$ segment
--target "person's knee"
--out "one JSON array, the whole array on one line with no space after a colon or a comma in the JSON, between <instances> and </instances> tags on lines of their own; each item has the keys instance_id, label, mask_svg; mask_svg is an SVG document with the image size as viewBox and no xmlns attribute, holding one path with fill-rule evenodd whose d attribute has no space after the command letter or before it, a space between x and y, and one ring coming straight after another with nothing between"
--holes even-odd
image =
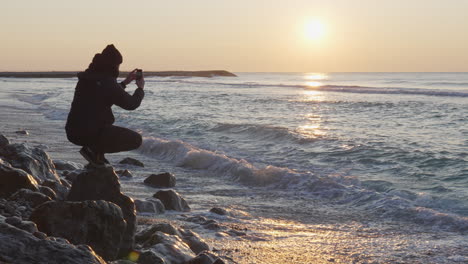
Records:
<instances>
[{"instance_id":1,"label":"person's knee","mask_svg":"<svg viewBox=\"0 0 468 264\"><path fill-rule=\"evenodd\" d=\"M133 149L135 149L139 148L142 144L142 136L140 134L136 133L135 132L135 136L133 141L134 145L133 143Z\"/></svg>"}]
</instances>

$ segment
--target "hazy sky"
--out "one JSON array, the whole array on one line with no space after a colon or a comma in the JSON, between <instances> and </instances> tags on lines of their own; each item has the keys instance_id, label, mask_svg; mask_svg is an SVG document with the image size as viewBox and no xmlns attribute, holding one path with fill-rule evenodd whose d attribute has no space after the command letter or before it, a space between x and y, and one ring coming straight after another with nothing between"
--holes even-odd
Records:
<instances>
[{"instance_id":1,"label":"hazy sky","mask_svg":"<svg viewBox=\"0 0 468 264\"><path fill-rule=\"evenodd\" d=\"M148 0L130 1L106 0L92 1L42 0L21 1L1 0L0 31L1 38L0 53L0 71L69 70L85 70L94 54L100 52L107 44L114 43L124 56L124 62L120 69L131 69L138 67L148 70L193 70L224 69L236 72L248 71L303 72L410 71L468 71L468 0L234 0L185 0L169 1ZM307 36L306 24L311 20L320 21L324 28L322 36L314 39Z\"/></svg>"}]
</instances>

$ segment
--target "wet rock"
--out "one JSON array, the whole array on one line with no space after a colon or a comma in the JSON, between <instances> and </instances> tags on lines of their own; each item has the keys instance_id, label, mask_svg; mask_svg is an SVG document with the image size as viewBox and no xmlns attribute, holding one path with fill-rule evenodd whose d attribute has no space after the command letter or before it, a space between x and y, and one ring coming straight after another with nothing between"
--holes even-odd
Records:
<instances>
[{"instance_id":1,"label":"wet rock","mask_svg":"<svg viewBox=\"0 0 468 264\"><path fill-rule=\"evenodd\" d=\"M158 188L166 188L175 187L176 183L176 179L174 175L166 172L167 173L157 174L152 174L145 179L144 182L147 185Z\"/></svg>"},{"instance_id":2,"label":"wet rock","mask_svg":"<svg viewBox=\"0 0 468 264\"><path fill-rule=\"evenodd\" d=\"M10 144L9 140L4 136L5 135L0 134L0 147L3 147Z\"/></svg>"},{"instance_id":3,"label":"wet rock","mask_svg":"<svg viewBox=\"0 0 468 264\"><path fill-rule=\"evenodd\" d=\"M145 251L143 251L140 255L137 263L142 264L163 264L167 263L164 259L157 254L149 250Z\"/></svg>"},{"instance_id":4,"label":"wet rock","mask_svg":"<svg viewBox=\"0 0 468 264\"><path fill-rule=\"evenodd\" d=\"M144 167L144 164L140 161L137 160L133 158L128 157L119 162L120 164L124 164L136 166Z\"/></svg>"},{"instance_id":5,"label":"wet rock","mask_svg":"<svg viewBox=\"0 0 468 264\"><path fill-rule=\"evenodd\" d=\"M0 197L4 197L4 198L8 197L12 194L18 190L23 188L32 190L37 191L38 187L37 181L31 175L20 169L13 168L0 163Z\"/></svg>"},{"instance_id":6,"label":"wet rock","mask_svg":"<svg viewBox=\"0 0 468 264\"><path fill-rule=\"evenodd\" d=\"M62 184L62 181L58 181L46 180L42 183L43 186L51 188L56 194L58 200L65 200L68 194L69 190L69 188L68 188Z\"/></svg>"},{"instance_id":7,"label":"wet rock","mask_svg":"<svg viewBox=\"0 0 468 264\"><path fill-rule=\"evenodd\" d=\"M71 188L72 185L71 184L68 180L64 179L60 179L61 184L67 188L67 189Z\"/></svg>"},{"instance_id":8,"label":"wet rock","mask_svg":"<svg viewBox=\"0 0 468 264\"><path fill-rule=\"evenodd\" d=\"M90 264L105 264L105 261L94 252L90 247L83 245L75 246L71 244L41 239L36 237L32 234L5 223L0 223L0 260L7 263L26 263L71 264L81 264L85 263Z\"/></svg>"},{"instance_id":9,"label":"wet rock","mask_svg":"<svg viewBox=\"0 0 468 264\"><path fill-rule=\"evenodd\" d=\"M11 144L0 149L0 156L5 160L10 163L13 167L21 169L33 176L38 183L41 183L46 180L50 180L59 182L60 181L59 177L56 172L55 167L47 153L43 150L39 148L30 146L26 144Z\"/></svg>"},{"instance_id":10,"label":"wet rock","mask_svg":"<svg viewBox=\"0 0 468 264\"><path fill-rule=\"evenodd\" d=\"M14 132L17 134L24 135L29 135L29 132L26 130L19 130Z\"/></svg>"},{"instance_id":11,"label":"wet rock","mask_svg":"<svg viewBox=\"0 0 468 264\"><path fill-rule=\"evenodd\" d=\"M149 227L142 230L135 235L135 241L140 244L147 244L151 245L152 243L147 241L157 232L161 232L167 234L179 236L181 236L181 235L177 229L172 225L168 223L157 223L159 224L154 224Z\"/></svg>"},{"instance_id":12,"label":"wet rock","mask_svg":"<svg viewBox=\"0 0 468 264\"><path fill-rule=\"evenodd\" d=\"M54 164L56 170L66 170L71 171L76 170L83 169L83 167L81 164L69 161L61 160L53 160L53 164Z\"/></svg>"},{"instance_id":13,"label":"wet rock","mask_svg":"<svg viewBox=\"0 0 468 264\"><path fill-rule=\"evenodd\" d=\"M8 200L12 201L16 201L15 202L31 208L34 208L46 202L51 201L51 198L50 198L46 195L37 191L32 191L28 189L20 189L8 198Z\"/></svg>"},{"instance_id":14,"label":"wet rock","mask_svg":"<svg viewBox=\"0 0 468 264\"><path fill-rule=\"evenodd\" d=\"M57 199L57 195L56 195L55 191L54 191L50 188L46 186L39 186L39 192L40 192L49 197L50 199L55 200Z\"/></svg>"},{"instance_id":15,"label":"wet rock","mask_svg":"<svg viewBox=\"0 0 468 264\"><path fill-rule=\"evenodd\" d=\"M213 207L215 208L210 209L210 212L220 215L227 215L229 214L228 211L222 208L217 207Z\"/></svg>"},{"instance_id":16,"label":"wet rock","mask_svg":"<svg viewBox=\"0 0 468 264\"><path fill-rule=\"evenodd\" d=\"M43 204L34 210L30 218L33 221L37 224L39 230L50 236L56 236L65 238L75 245L82 244L87 244L93 248L100 256L107 260L112 260L116 259L119 251L126 225L121 209L116 205L106 201L101 200L97 201L70 202L64 201L54 201Z\"/></svg>"},{"instance_id":17,"label":"wet rock","mask_svg":"<svg viewBox=\"0 0 468 264\"><path fill-rule=\"evenodd\" d=\"M127 169L123 170L119 170L115 172L121 177L124 177L133 178L133 176L131 172Z\"/></svg>"},{"instance_id":18,"label":"wet rock","mask_svg":"<svg viewBox=\"0 0 468 264\"><path fill-rule=\"evenodd\" d=\"M38 238L41 239L46 239L47 237L48 236L44 233L39 231L35 232L34 231L33 235Z\"/></svg>"},{"instance_id":19,"label":"wet rock","mask_svg":"<svg viewBox=\"0 0 468 264\"><path fill-rule=\"evenodd\" d=\"M181 239L181 238L175 235L171 235L156 231L150 238L147 242L146 246L149 246L149 250L150 250L160 256L164 256L164 260L168 263L175 264L183 264L195 257L195 256L189 247Z\"/></svg>"},{"instance_id":20,"label":"wet rock","mask_svg":"<svg viewBox=\"0 0 468 264\"><path fill-rule=\"evenodd\" d=\"M135 204L137 212L144 213L161 214L165 212L165 210L164 206L160 200L156 199L153 199L149 200L144 200L146 201L139 200L135 200Z\"/></svg>"},{"instance_id":21,"label":"wet rock","mask_svg":"<svg viewBox=\"0 0 468 264\"><path fill-rule=\"evenodd\" d=\"M190 230L179 229L179 231L181 235L182 240L186 243L195 254L198 254L204 251L209 251L210 249L209 245L197 234Z\"/></svg>"},{"instance_id":22,"label":"wet rock","mask_svg":"<svg viewBox=\"0 0 468 264\"><path fill-rule=\"evenodd\" d=\"M104 200L114 203L121 208L124 218L127 223L127 227L123 233L123 237L119 256L125 256L133 249L134 243L134 236L136 229L136 213L135 206L133 199L121 193L118 177L115 173L112 167L102 167L85 171L77 176L77 179L73 182L72 187L68 195L67 200L71 201Z\"/></svg>"},{"instance_id":23,"label":"wet rock","mask_svg":"<svg viewBox=\"0 0 468 264\"><path fill-rule=\"evenodd\" d=\"M173 190L161 190L154 194L153 197L159 199L164 205L166 210L171 210L187 212L191 210L187 202L178 193Z\"/></svg>"}]
</instances>

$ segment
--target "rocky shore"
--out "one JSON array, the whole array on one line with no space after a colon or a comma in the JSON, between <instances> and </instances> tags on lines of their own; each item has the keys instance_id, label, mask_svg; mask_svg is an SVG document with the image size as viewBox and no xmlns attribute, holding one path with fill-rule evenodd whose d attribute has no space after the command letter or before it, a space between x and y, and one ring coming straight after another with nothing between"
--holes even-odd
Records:
<instances>
[{"instance_id":1,"label":"rocky shore","mask_svg":"<svg viewBox=\"0 0 468 264\"><path fill-rule=\"evenodd\" d=\"M232 77L236 77L236 75L230 72L223 70L211 70L207 71L145 71L144 74L146 77L150 77L154 76L163 77L177 76L184 77L213 77L217 76ZM51 71L49 72L0 72L0 77L28 78L72 78L77 76L77 72L73 71L68 71L64 72L58 71ZM120 77L123 77L127 76L128 72L120 72Z\"/></svg>"},{"instance_id":2,"label":"rocky shore","mask_svg":"<svg viewBox=\"0 0 468 264\"><path fill-rule=\"evenodd\" d=\"M216 250L209 245L189 227L193 224L214 230L223 228L215 221L199 216L183 215L190 212L190 206L181 195L172 189L176 184L176 177L169 173L151 174L142 183L155 189L154 196L135 200L121 192L119 177L132 177L131 172L127 169L116 172L112 166L92 167L62 160L52 160L43 149L24 143L10 143L6 137L0 134L0 263L135 263L148 264L157 263L180 264L212 264L235 263L232 259L215 254ZM181 218L187 225L176 224L162 219L158 220L158 215L181 211ZM211 214L218 215L229 214L224 208L211 208ZM138 160L124 159L125 166L142 166ZM242 232L235 230L221 230L227 234L240 237ZM151 220L140 216L141 214L152 215Z\"/></svg>"}]
</instances>

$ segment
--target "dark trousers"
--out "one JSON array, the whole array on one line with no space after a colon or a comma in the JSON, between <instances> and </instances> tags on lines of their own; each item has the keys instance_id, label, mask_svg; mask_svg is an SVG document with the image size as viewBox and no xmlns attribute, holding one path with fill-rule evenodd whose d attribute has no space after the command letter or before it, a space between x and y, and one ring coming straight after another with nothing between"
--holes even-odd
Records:
<instances>
[{"instance_id":1,"label":"dark trousers","mask_svg":"<svg viewBox=\"0 0 468 264\"><path fill-rule=\"evenodd\" d=\"M113 153L133 150L138 148L142 143L142 138L140 134L129 129L121 127L115 126L109 126L102 129L97 139L93 143L88 145L91 149L97 153Z\"/></svg>"}]
</instances>

